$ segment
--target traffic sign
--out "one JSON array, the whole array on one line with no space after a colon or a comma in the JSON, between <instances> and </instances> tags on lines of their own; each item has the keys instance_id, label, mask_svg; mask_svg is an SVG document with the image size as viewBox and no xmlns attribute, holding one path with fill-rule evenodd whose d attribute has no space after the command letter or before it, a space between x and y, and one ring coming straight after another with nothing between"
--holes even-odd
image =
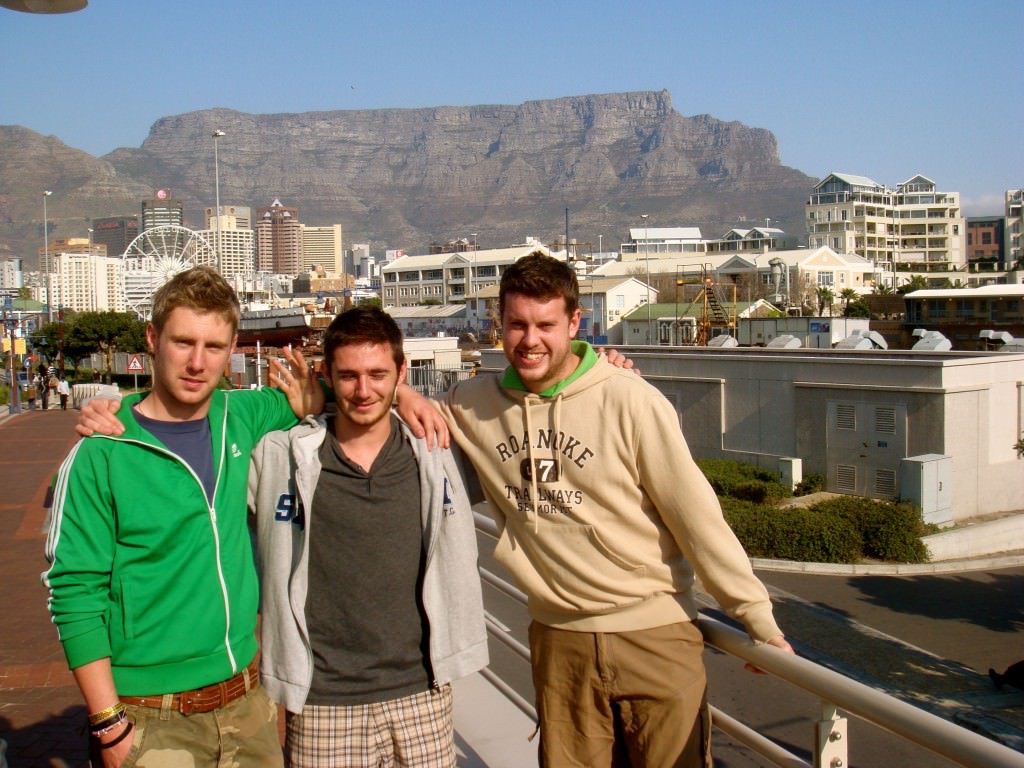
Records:
<instances>
[{"instance_id":1,"label":"traffic sign","mask_svg":"<svg viewBox=\"0 0 1024 768\"><path fill-rule=\"evenodd\" d=\"M144 371L144 368L141 360L138 355L132 355L129 361L127 368L128 372L136 373L140 373Z\"/></svg>"}]
</instances>

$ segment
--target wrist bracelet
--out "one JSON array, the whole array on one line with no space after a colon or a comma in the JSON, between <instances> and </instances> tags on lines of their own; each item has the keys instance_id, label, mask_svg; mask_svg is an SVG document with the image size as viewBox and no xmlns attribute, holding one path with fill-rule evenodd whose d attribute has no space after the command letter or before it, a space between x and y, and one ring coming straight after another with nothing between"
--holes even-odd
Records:
<instances>
[{"instance_id":1,"label":"wrist bracelet","mask_svg":"<svg viewBox=\"0 0 1024 768\"><path fill-rule=\"evenodd\" d=\"M98 726L90 728L90 735L95 738L97 738L111 731L124 721L127 719L127 713L122 713L107 721L106 721Z\"/></svg>"},{"instance_id":2,"label":"wrist bracelet","mask_svg":"<svg viewBox=\"0 0 1024 768\"><path fill-rule=\"evenodd\" d=\"M95 713L89 715L89 720L90 726L96 725L125 710L125 706L122 702L118 701L114 705Z\"/></svg>"},{"instance_id":3,"label":"wrist bracelet","mask_svg":"<svg viewBox=\"0 0 1024 768\"><path fill-rule=\"evenodd\" d=\"M126 738L133 728L133 723L128 720L128 725L121 734L111 741L106 743L100 742L96 745L99 750L104 750L109 749L117 745Z\"/></svg>"}]
</instances>

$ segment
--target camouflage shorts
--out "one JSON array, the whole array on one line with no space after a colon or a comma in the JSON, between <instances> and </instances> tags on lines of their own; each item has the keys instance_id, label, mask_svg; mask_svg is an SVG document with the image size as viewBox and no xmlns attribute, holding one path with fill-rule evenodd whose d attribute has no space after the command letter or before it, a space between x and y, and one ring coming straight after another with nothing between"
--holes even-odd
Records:
<instances>
[{"instance_id":1,"label":"camouflage shorts","mask_svg":"<svg viewBox=\"0 0 1024 768\"><path fill-rule=\"evenodd\" d=\"M126 705L129 716L135 725L132 748L121 768L179 768L184 765L199 768L230 768L236 766L264 768L281 768L283 760L278 731L277 708L262 687L257 687L244 696L217 710L185 716L174 711L165 713L155 708Z\"/></svg>"}]
</instances>

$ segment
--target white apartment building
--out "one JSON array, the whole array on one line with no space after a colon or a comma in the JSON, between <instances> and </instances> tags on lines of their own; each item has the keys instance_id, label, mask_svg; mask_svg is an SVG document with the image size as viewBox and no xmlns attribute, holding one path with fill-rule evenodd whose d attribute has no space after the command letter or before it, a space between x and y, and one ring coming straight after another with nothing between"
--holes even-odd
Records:
<instances>
[{"instance_id":1,"label":"white apartment building","mask_svg":"<svg viewBox=\"0 0 1024 768\"><path fill-rule=\"evenodd\" d=\"M1007 263L1012 267L1024 258L1024 208L1024 189L1006 190L1005 199L1005 220L1004 245Z\"/></svg>"},{"instance_id":2,"label":"white apartment building","mask_svg":"<svg viewBox=\"0 0 1024 768\"><path fill-rule=\"evenodd\" d=\"M324 226L315 226L303 225L301 230L302 246L302 266L305 271L321 273L323 277L336 279L341 277L344 269L342 241L342 226L338 224Z\"/></svg>"},{"instance_id":3,"label":"white apartment building","mask_svg":"<svg viewBox=\"0 0 1024 768\"><path fill-rule=\"evenodd\" d=\"M0 260L0 288L13 289L17 289L23 287L23 260L18 257L10 257Z\"/></svg>"},{"instance_id":4,"label":"white apartment building","mask_svg":"<svg viewBox=\"0 0 1024 768\"><path fill-rule=\"evenodd\" d=\"M213 246L214 252L219 255L219 270L226 278L239 277L251 277L255 271L255 235L252 225L251 207L246 206L222 205L220 217L214 216L214 207L205 208L205 229L197 233Z\"/></svg>"},{"instance_id":5,"label":"white apartment building","mask_svg":"<svg viewBox=\"0 0 1024 768\"><path fill-rule=\"evenodd\" d=\"M960 209L959 193L937 191L935 182L925 176L917 175L891 189L866 177L840 173L831 173L816 185L805 206L808 245L812 248L827 246L839 253L856 253L876 265L902 265L918 272L943 271L963 268L966 262L965 238L967 225Z\"/></svg>"},{"instance_id":6,"label":"white apartment building","mask_svg":"<svg viewBox=\"0 0 1024 768\"><path fill-rule=\"evenodd\" d=\"M382 267L382 305L400 307L428 303L476 302L475 296L481 289L497 284L504 269L522 257L539 250L548 254L547 248L532 243L505 248L451 253L443 253L401 257ZM564 260L565 251L550 254ZM476 306L470 306L470 315L476 313Z\"/></svg>"},{"instance_id":7,"label":"white apartment building","mask_svg":"<svg viewBox=\"0 0 1024 768\"><path fill-rule=\"evenodd\" d=\"M90 252L64 252L50 254L43 265L47 286L47 295L52 298L52 305L77 312L96 311L128 312L125 296L123 260L119 257L109 257L105 255L105 246L94 246Z\"/></svg>"}]
</instances>

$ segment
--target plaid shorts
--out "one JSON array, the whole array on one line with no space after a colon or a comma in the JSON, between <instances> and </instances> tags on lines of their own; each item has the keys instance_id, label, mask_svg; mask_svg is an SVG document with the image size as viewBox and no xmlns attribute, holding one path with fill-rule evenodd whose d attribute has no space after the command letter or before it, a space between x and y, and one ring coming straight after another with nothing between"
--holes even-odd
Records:
<instances>
[{"instance_id":1,"label":"plaid shorts","mask_svg":"<svg viewBox=\"0 0 1024 768\"><path fill-rule=\"evenodd\" d=\"M452 692L450 684L406 697L371 704L350 706L305 705L301 714L288 714L286 728L285 763L292 768L334 768L342 766L353 768L456 768L452 708Z\"/></svg>"}]
</instances>

